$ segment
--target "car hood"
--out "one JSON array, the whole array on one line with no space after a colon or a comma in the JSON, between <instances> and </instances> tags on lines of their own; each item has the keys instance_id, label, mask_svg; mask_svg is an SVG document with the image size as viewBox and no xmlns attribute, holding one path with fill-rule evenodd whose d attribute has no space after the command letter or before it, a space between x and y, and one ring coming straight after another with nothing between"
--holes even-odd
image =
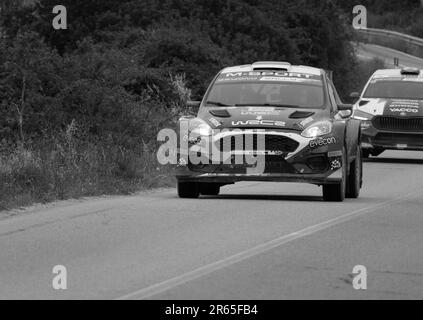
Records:
<instances>
[{"instance_id":1,"label":"car hood","mask_svg":"<svg viewBox=\"0 0 423 320\"><path fill-rule=\"evenodd\" d=\"M284 108L282 107L246 107L205 107L200 110L198 117L204 120L214 129L237 128L272 129L303 130L304 128L317 121L328 117L326 110L318 109Z\"/></svg>"},{"instance_id":2,"label":"car hood","mask_svg":"<svg viewBox=\"0 0 423 320\"><path fill-rule=\"evenodd\" d=\"M403 99L393 99L371 98L363 98L355 104L354 109L359 110L368 114L375 116L389 116L412 117L423 117L423 100Z\"/></svg>"}]
</instances>

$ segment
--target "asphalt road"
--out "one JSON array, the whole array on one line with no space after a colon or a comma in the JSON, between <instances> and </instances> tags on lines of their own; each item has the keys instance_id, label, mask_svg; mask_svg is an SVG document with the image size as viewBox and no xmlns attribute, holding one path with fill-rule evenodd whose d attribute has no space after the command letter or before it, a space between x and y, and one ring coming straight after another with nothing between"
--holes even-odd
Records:
<instances>
[{"instance_id":1,"label":"asphalt road","mask_svg":"<svg viewBox=\"0 0 423 320\"><path fill-rule=\"evenodd\" d=\"M384 61L387 67L394 68L394 57L397 57L399 60L399 66L404 67L408 67L423 68L423 59L395 50L378 45L359 43L358 44L354 43L356 54L358 58L366 60L376 58L380 59Z\"/></svg>"},{"instance_id":2,"label":"asphalt road","mask_svg":"<svg viewBox=\"0 0 423 320\"><path fill-rule=\"evenodd\" d=\"M187 200L177 199L175 189L155 191L132 196L70 201L28 211L11 217L4 214L0 222L0 298L49 299L118 299L291 299L308 298L385 299L423 299L423 152L388 152L365 163L365 185L359 200L347 200L343 203L327 203L322 201L320 188L311 185L274 183L245 183L224 187L221 196ZM367 290L355 290L352 285L352 270L357 264L367 267ZM52 270L55 265L64 265L67 271L67 290L53 290L52 283L54 276Z\"/></svg>"},{"instance_id":3,"label":"asphalt road","mask_svg":"<svg viewBox=\"0 0 423 320\"><path fill-rule=\"evenodd\" d=\"M322 201L320 188L311 185L274 183L242 183L222 188L221 196L187 200L177 198L175 189L160 190L132 196L68 201L13 214L5 212L0 213L0 299L287 299L423 299L423 152L387 152L376 158L371 159L364 165L365 183L360 198L339 203L327 203ZM397 55L401 65L422 66L423 60L385 48L371 45L360 45L356 52L361 59L380 57L388 63ZM53 290L53 268L56 264L65 266L67 273L67 290ZM359 264L367 268L367 290L354 290L353 285L353 268Z\"/></svg>"}]
</instances>

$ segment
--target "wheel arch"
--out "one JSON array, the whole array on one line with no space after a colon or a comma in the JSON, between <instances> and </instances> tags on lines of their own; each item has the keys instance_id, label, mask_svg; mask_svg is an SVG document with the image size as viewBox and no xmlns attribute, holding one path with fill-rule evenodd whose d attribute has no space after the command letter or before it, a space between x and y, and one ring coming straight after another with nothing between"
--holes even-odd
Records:
<instances>
[{"instance_id":1,"label":"wheel arch","mask_svg":"<svg viewBox=\"0 0 423 320\"><path fill-rule=\"evenodd\" d=\"M348 163L351 163L356 157L358 148L356 148L356 146L360 147L361 143L361 124L359 120L351 119L349 119L346 124L345 129L345 134L344 136L345 140L344 142L346 146L347 150Z\"/></svg>"}]
</instances>

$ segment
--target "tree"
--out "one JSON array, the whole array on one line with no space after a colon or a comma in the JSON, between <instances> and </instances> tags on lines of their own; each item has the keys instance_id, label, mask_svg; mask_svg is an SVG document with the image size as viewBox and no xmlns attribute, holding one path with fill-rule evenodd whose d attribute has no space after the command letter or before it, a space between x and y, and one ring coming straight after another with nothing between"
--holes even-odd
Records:
<instances>
[{"instance_id":1,"label":"tree","mask_svg":"<svg viewBox=\"0 0 423 320\"><path fill-rule=\"evenodd\" d=\"M1 112L5 119L14 114L15 119L15 123L1 123L0 125L9 126L12 132L16 127L18 134L20 143L24 144L26 139L25 134L25 123L27 119L31 119L32 130L38 126L42 127L39 122L43 118L44 108L48 103L48 99L55 96L60 90L60 60L55 52L50 49L40 40L38 35L34 33L25 33L17 37L11 46L7 46L3 43L0 47L0 99L2 106Z\"/></svg>"}]
</instances>

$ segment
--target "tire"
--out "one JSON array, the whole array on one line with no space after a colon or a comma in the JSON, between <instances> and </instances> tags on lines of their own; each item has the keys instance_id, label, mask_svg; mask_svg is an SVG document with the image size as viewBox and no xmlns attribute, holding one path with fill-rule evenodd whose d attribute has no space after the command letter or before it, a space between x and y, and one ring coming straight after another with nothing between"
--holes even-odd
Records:
<instances>
[{"instance_id":1,"label":"tire","mask_svg":"<svg viewBox=\"0 0 423 320\"><path fill-rule=\"evenodd\" d=\"M364 159L368 159L370 157L371 151L368 149L362 149L362 158Z\"/></svg>"},{"instance_id":2,"label":"tire","mask_svg":"<svg viewBox=\"0 0 423 320\"><path fill-rule=\"evenodd\" d=\"M361 149L362 148L358 147L356 159L352 162L350 166L350 170L347 181L347 187L346 198L358 198L360 193L361 185L362 187L362 177L363 171Z\"/></svg>"},{"instance_id":3,"label":"tire","mask_svg":"<svg viewBox=\"0 0 423 320\"><path fill-rule=\"evenodd\" d=\"M344 201L346 195L347 181L347 162L346 151L344 147L343 149L342 164L343 164L342 169L342 181L338 183L334 184L329 184L323 185L322 190L323 188L323 197L324 201L335 202L340 202Z\"/></svg>"},{"instance_id":4,"label":"tire","mask_svg":"<svg viewBox=\"0 0 423 320\"><path fill-rule=\"evenodd\" d=\"M177 187L178 196L181 198L198 198L200 194L200 190L199 183L195 182L179 182L178 180Z\"/></svg>"},{"instance_id":5,"label":"tire","mask_svg":"<svg viewBox=\"0 0 423 320\"><path fill-rule=\"evenodd\" d=\"M383 149L374 149L373 151L372 149L371 155L374 157L376 157L382 154L385 150Z\"/></svg>"},{"instance_id":6,"label":"tire","mask_svg":"<svg viewBox=\"0 0 423 320\"><path fill-rule=\"evenodd\" d=\"M220 192L220 186L219 184L211 183L202 183L200 186L200 193L203 195L217 196Z\"/></svg>"}]
</instances>

